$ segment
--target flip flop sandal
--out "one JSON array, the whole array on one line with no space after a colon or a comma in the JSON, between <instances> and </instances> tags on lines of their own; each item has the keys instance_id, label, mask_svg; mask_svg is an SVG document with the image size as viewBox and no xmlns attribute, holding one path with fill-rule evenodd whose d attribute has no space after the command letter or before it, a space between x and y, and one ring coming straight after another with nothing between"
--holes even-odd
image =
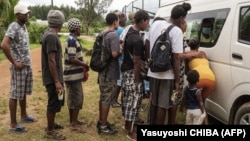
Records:
<instances>
[{"instance_id":1,"label":"flip flop sandal","mask_svg":"<svg viewBox=\"0 0 250 141\"><path fill-rule=\"evenodd\" d=\"M66 137L61 134L58 132L57 132L52 135L45 134L44 137L46 138L58 140L66 140Z\"/></svg>"},{"instance_id":2,"label":"flip flop sandal","mask_svg":"<svg viewBox=\"0 0 250 141\"><path fill-rule=\"evenodd\" d=\"M26 128L20 125L17 125L16 128L9 128L8 132L22 133L28 132L27 131L27 129L24 129Z\"/></svg>"},{"instance_id":3,"label":"flip flop sandal","mask_svg":"<svg viewBox=\"0 0 250 141\"><path fill-rule=\"evenodd\" d=\"M25 119L23 119L18 122L23 123L28 123L35 122L36 121L34 117L31 115L30 115Z\"/></svg>"},{"instance_id":4,"label":"flip flop sandal","mask_svg":"<svg viewBox=\"0 0 250 141\"><path fill-rule=\"evenodd\" d=\"M65 128L61 125L57 123L56 124L55 122L54 127L55 130L63 129ZM46 131L49 129L46 127L45 130Z\"/></svg>"},{"instance_id":5,"label":"flip flop sandal","mask_svg":"<svg viewBox=\"0 0 250 141\"><path fill-rule=\"evenodd\" d=\"M63 129L65 128L61 125L57 123L54 124L54 129L58 130L59 129Z\"/></svg>"},{"instance_id":6,"label":"flip flop sandal","mask_svg":"<svg viewBox=\"0 0 250 141\"><path fill-rule=\"evenodd\" d=\"M128 135L126 137L132 141L136 141L136 139L135 138Z\"/></svg>"}]
</instances>

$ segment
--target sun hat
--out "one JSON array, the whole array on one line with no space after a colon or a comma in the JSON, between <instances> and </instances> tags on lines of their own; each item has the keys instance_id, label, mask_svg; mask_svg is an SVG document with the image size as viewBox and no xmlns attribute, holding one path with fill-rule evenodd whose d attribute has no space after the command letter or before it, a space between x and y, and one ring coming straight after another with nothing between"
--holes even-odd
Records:
<instances>
[{"instance_id":1,"label":"sun hat","mask_svg":"<svg viewBox=\"0 0 250 141\"><path fill-rule=\"evenodd\" d=\"M47 20L48 20L49 27L58 27L62 26L65 21L65 17L63 13L61 11L57 10L50 10L47 16Z\"/></svg>"},{"instance_id":2,"label":"sun hat","mask_svg":"<svg viewBox=\"0 0 250 141\"><path fill-rule=\"evenodd\" d=\"M14 14L20 13L21 14L25 14L30 13L30 11L27 7L27 6L21 4L17 4L14 8Z\"/></svg>"},{"instance_id":3,"label":"sun hat","mask_svg":"<svg viewBox=\"0 0 250 141\"><path fill-rule=\"evenodd\" d=\"M82 25L80 20L76 18L71 18L68 22L68 27L69 31L74 31L78 29L79 27L80 29Z\"/></svg>"}]
</instances>

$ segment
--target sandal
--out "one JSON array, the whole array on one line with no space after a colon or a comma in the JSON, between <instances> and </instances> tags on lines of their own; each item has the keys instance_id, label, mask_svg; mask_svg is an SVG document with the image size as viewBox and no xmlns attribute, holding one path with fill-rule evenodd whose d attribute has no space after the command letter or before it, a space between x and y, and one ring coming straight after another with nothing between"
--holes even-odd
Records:
<instances>
[{"instance_id":1,"label":"sandal","mask_svg":"<svg viewBox=\"0 0 250 141\"><path fill-rule=\"evenodd\" d=\"M127 135L126 137L132 141L137 141L137 139L135 138L137 138L135 134L135 136Z\"/></svg>"},{"instance_id":2,"label":"sandal","mask_svg":"<svg viewBox=\"0 0 250 141\"><path fill-rule=\"evenodd\" d=\"M126 137L132 141L136 141L137 139L137 133L135 132L129 132Z\"/></svg>"},{"instance_id":3,"label":"sandal","mask_svg":"<svg viewBox=\"0 0 250 141\"><path fill-rule=\"evenodd\" d=\"M56 124L55 122L54 127L55 130L63 129L65 128L61 125L57 123ZM46 127L45 130L46 131L49 129Z\"/></svg>"},{"instance_id":4,"label":"sandal","mask_svg":"<svg viewBox=\"0 0 250 141\"><path fill-rule=\"evenodd\" d=\"M58 132L50 131L55 133L51 134L53 135L45 134L44 137L47 138L58 140L66 140L66 137L61 134Z\"/></svg>"},{"instance_id":5,"label":"sandal","mask_svg":"<svg viewBox=\"0 0 250 141\"><path fill-rule=\"evenodd\" d=\"M27 117L28 118L20 120L19 123L31 123L36 121L36 119L31 115L27 116Z\"/></svg>"},{"instance_id":6,"label":"sandal","mask_svg":"<svg viewBox=\"0 0 250 141\"><path fill-rule=\"evenodd\" d=\"M57 123L56 124L55 122L54 127L55 130L61 129L65 128L63 126Z\"/></svg>"},{"instance_id":7,"label":"sandal","mask_svg":"<svg viewBox=\"0 0 250 141\"><path fill-rule=\"evenodd\" d=\"M8 132L23 133L24 133L28 131L25 127L24 127L20 125L18 125L14 128L9 127L11 128L9 128Z\"/></svg>"}]
</instances>

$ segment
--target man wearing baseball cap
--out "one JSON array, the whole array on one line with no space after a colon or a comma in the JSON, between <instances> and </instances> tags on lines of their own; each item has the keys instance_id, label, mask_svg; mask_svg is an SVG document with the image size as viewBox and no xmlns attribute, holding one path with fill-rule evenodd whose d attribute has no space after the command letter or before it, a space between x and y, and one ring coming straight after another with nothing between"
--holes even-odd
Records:
<instances>
[{"instance_id":1,"label":"man wearing baseball cap","mask_svg":"<svg viewBox=\"0 0 250 141\"><path fill-rule=\"evenodd\" d=\"M10 116L11 121L8 132L26 132L27 130L26 128L18 124L16 118L17 104L17 100L19 100L21 112L21 118L20 122L34 122L35 120L33 116L27 114L26 109L26 95L31 95L32 91L33 79L31 64L31 60L29 44L29 38L27 29L25 23L28 21L30 10L24 5L17 4L14 8L14 13L16 16L16 21L11 23L9 26L1 44L1 47L5 55L10 62L10 71L11 75L10 92L9 104Z\"/></svg>"},{"instance_id":2,"label":"man wearing baseball cap","mask_svg":"<svg viewBox=\"0 0 250 141\"><path fill-rule=\"evenodd\" d=\"M26 14L31 12L30 11L25 5L19 4L15 6L14 9L14 14L18 14L18 13L22 14Z\"/></svg>"}]
</instances>

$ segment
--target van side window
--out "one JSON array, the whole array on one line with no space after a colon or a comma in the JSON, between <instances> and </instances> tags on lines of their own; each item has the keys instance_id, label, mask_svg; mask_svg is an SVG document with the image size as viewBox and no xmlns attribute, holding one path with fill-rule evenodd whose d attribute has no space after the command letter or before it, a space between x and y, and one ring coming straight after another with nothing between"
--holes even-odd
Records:
<instances>
[{"instance_id":1,"label":"van side window","mask_svg":"<svg viewBox=\"0 0 250 141\"><path fill-rule=\"evenodd\" d=\"M223 9L208 11L195 13L191 13L187 15L187 29L185 35L186 39L188 40L191 38L195 37L200 39L200 46L209 48L214 46L216 43L220 35L222 29L224 25L226 19L230 10L229 8L225 8L227 9Z\"/></svg>"},{"instance_id":2,"label":"van side window","mask_svg":"<svg viewBox=\"0 0 250 141\"><path fill-rule=\"evenodd\" d=\"M239 21L240 19L239 24L240 22L239 26L240 24L239 29L239 41L242 42L249 44L250 44L250 6L246 7L242 7L240 10L240 17Z\"/></svg>"}]
</instances>

